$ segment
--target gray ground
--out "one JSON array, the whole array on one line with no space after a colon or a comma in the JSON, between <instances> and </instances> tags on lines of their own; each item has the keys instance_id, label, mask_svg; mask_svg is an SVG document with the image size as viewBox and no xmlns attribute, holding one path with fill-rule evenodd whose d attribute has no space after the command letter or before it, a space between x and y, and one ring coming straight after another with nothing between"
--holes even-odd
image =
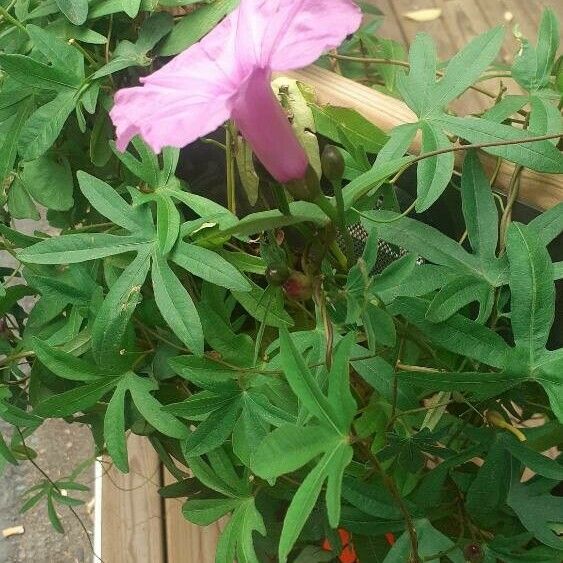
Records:
<instances>
[{"instance_id":1,"label":"gray ground","mask_svg":"<svg viewBox=\"0 0 563 563\"><path fill-rule=\"evenodd\" d=\"M0 563L79 563L92 561L90 546L84 532L79 523L67 507L61 507L58 512L65 531L64 535L57 533L52 527L47 516L45 503L41 503L25 514L21 514L22 495L27 489L40 481L43 477L32 464L24 461L17 466L8 465L0 477L0 532L6 528L21 525L25 528L24 534L3 538L0 533ZM53 480L66 476L81 462L91 456L93 451L91 437L87 428L77 424L69 425L63 421L48 421L31 437L27 440L28 445L36 450L38 454L36 462ZM93 466L87 468L78 480L92 488L89 493L78 493L87 504L75 509L91 535L93 530ZM0 430L9 435L7 425L0 423Z\"/></svg>"},{"instance_id":2,"label":"gray ground","mask_svg":"<svg viewBox=\"0 0 563 563\"><path fill-rule=\"evenodd\" d=\"M57 510L66 533L62 536L52 528L47 515L46 504L42 502L25 514L21 514L22 495L30 487L40 482L44 478L30 462L23 461L17 466L8 464L0 476L0 563L80 563L93 560L89 542L79 523L67 507L61 507ZM35 462L54 480L68 476L76 466L93 455L93 445L91 435L86 427L78 424L70 425L61 420L50 420L43 425L25 442L39 454ZM91 487L90 493L79 493L77 497L86 501L86 505L74 508L92 537L93 523L94 470L92 465L84 471L78 481ZM17 221L17 228L22 231L32 233L36 228L47 232L51 230L43 219L39 222L29 221ZM24 527L24 534L4 538L1 533L5 529L19 525ZM4 252L0 252L0 265L13 265L13 260ZM11 436L11 428L0 419L0 429L5 437Z\"/></svg>"}]
</instances>

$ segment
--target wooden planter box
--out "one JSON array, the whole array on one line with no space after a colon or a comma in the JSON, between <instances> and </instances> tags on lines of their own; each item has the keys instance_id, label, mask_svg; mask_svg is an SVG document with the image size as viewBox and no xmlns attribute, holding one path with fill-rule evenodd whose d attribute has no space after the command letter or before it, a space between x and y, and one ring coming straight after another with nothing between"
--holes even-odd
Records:
<instances>
[{"instance_id":1,"label":"wooden planter box","mask_svg":"<svg viewBox=\"0 0 563 563\"><path fill-rule=\"evenodd\" d=\"M178 499L164 500L156 492L162 485L173 482L162 468L157 455L146 438L130 435L128 445L130 460L130 474L123 475L108 463L102 465L104 474L99 480L96 509L101 515L96 533L97 552L105 563L214 563L216 541L221 529L221 523L203 528L189 524L181 514L182 501ZM386 132L399 124L416 121L415 116L404 103L317 66L287 74L312 86L321 103L352 108ZM539 210L545 210L563 201L563 176L542 174L526 170L521 175L520 201ZM514 165L503 162L494 187L501 192L506 191ZM496 157L484 155L483 161L490 177L496 165ZM421 147L416 139L410 151L417 154ZM463 153L457 153L457 167L463 161Z\"/></svg>"}]
</instances>

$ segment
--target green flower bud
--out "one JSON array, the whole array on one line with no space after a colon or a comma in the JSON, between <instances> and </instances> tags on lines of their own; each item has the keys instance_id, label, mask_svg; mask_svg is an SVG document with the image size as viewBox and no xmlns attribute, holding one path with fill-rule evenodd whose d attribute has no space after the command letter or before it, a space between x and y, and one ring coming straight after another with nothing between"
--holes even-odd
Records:
<instances>
[{"instance_id":1,"label":"green flower bud","mask_svg":"<svg viewBox=\"0 0 563 563\"><path fill-rule=\"evenodd\" d=\"M307 172L304 178L286 183L285 186L288 191L296 200L313 201L321 194L320 183L318 178L313 168L309 165Z\"/></svg>"},{"instance_id":2,"label":"green flower bud","mask_svg":"<svg viewBox=\"0 0 563 563\"><path fill-rule=\"evenodd\" d=\"M324 149L322 154L321 161L322 169L323 173L328 180L333 183L341 181L344 174L345 164L343 156L340 150L336 147L332 145L327 145Z\"/></svg>"}]
</instances>

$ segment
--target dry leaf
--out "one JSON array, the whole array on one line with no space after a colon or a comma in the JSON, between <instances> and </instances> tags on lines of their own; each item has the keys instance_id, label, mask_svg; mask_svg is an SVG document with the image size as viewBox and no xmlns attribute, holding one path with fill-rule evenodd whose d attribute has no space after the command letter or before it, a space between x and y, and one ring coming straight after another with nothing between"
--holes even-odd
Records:
<instances>
[{"instance_id":1,"label":"dry leaf","mask_svg":"<svg viewBox=\"0 0 563 563\"><path fill-rule=\"evenodd\" d=\"M24 527L21 525L17 526L16 526L3 529L2 534L4 538L7 538L16 535L20 535L24 534Z\"/></svg>"},{"instance_id":2,"label":"dry leaf","mask_svg":"<svg viewBox=\"0 0 563 563\"><path fill-rule=\"evenodd\" d=\"M432 21L437 19L441 16L442 12L441 8L432 8L428 9L424 9L407 12L402 15L406 18L418 22L427 22Z\"/></svg>"}]
</instances>

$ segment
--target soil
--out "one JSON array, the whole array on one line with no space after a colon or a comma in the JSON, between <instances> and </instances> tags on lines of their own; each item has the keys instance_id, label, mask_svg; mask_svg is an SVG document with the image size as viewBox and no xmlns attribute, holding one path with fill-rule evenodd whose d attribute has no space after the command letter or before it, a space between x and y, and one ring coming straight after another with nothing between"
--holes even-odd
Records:
<instances>
[{"instance_id":1,"label":"soil","mask_svg":"<svg viewBox=\"0 0 563 563\"><path fill-rule=\"evenodd\" d=\"M57 511L65 531L63 535L54 530L49 521L45 502L41 502L23 515L20 511L25 490L42 481L43 477L29 461L23 461L17 466L8 464L0 478L0 530L21 525L25 533L5 538L0 535L0 563L80 563L92 561L92 553L88 539L78 520L66 506L59 506ZM59 420L52 420L45 423L25 442L39 454L35 461L53 481L69 475L78 464L92 456L93 448L90 433L86 427L76 424L71 425ZM90 487L90 491L77 494L86 504L74 508L93 539L93 516L94 476L93 465L89 465L77 480ZM0 422L0 429L6 437L12 431L7 424Z\"/></svg>"}]
</instances>

